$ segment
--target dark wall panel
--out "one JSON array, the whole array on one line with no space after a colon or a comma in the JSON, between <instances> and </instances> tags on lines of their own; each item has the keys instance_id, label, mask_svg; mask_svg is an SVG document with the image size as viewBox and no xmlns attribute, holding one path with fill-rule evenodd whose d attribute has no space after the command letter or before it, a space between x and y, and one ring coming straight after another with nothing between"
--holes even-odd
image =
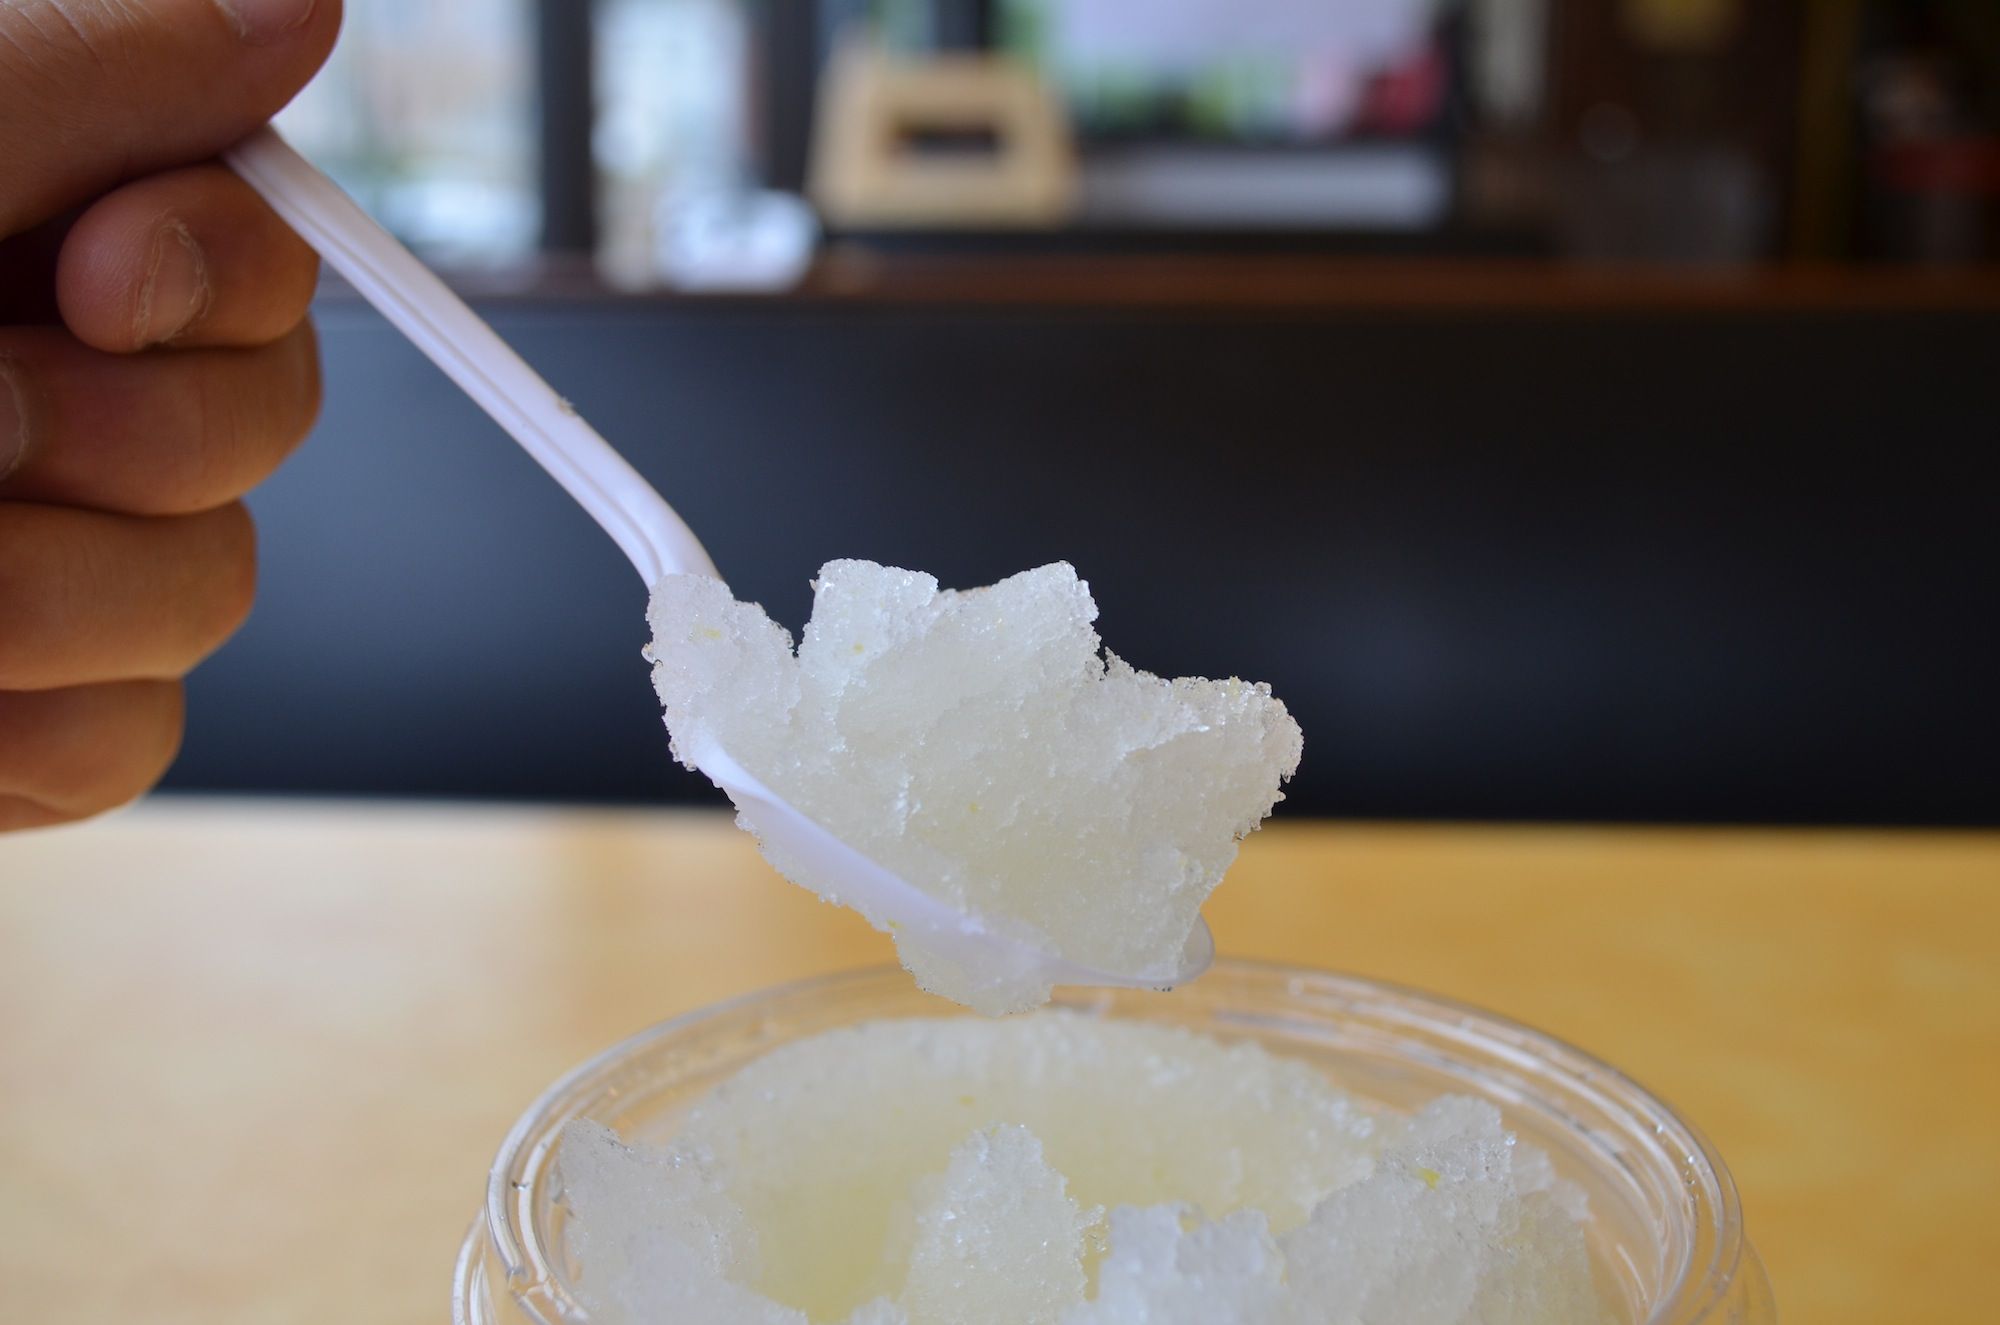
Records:
<instances>
[{"instance_id":1,"label":"dark wall panel","mask_svg":"<svg viewBox=\"0 0 2000 1325\"><path fill-rule=\"evenodd\" d=\"M1292 810L1351 815L1746 821L1994 822L2000 819L2000 648L1992 620L2000 578L2000 318L1971 314L1195 314L647 304L504 306L495 323L678 504L737 587L796 629L822 560L853 555L920 567L962 586L1066 557L1094 584L1108 646L1146 669L1268 678L1299 715L1308 739ZM264 542L264 592L249 628L193 679L190 739L172 786L649 800L702 793L669 762L642 660L644 589L611 545L520 452L368 311L337 303L322 310L328 409L313 441L255 500Z\"/></svg>"}]
</instances>

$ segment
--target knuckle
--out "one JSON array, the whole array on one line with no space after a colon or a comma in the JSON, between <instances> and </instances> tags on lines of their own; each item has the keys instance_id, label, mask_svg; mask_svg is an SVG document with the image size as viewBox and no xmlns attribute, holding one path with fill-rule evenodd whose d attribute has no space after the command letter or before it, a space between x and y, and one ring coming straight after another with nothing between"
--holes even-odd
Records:
<instances>
[{"instance_id":1,"label":"knuckle","mask_svg":"<svg viewBox=\"0 0 2000 1325\"><path fill-rule=\"evenodd\" d=\"M12 724L26 741L25 762L5 771L14 793L40 809L45 822L73 820L104 812L137 798L157 782L178 754L184 722L184 694L179 682L127 682L12 696Z\"/></svg>"},{"instance_id":2,"label":"knuckle","mask_svg":"<svg viewBox=\"0 0 2000 1325\"><path fill-rule=\"evenodd\" d=\"M179 509L200 512L234 499L265 474L273 451L290 443L291 419L273 408L278 393L291 394L290 375L268 360L268 351L219 349L195 352L171 374L162 394L177 421L175 431L188 440L171 450L171 490L180 494Z\"/></svg>"},{"instance_id":3,"label":"knuckle","mask_svg":"<svg viewBox=\"0 0 2000 1325\"><path fill-rule=\"evenodd\" d=\"M75 760L61 771L61 784L46 789L46 798L84 815L98 814L133 801L156 784L178 754L183 734L184 714L183 691L179 682L156 682L125 688L126 699L105 734L88 742Z\"/></svg>"},{"instance_id":4,"label":"knuckle","mask_svg":"<svg viewBox=\"0 0 2000 1325\"><path fill-rule=\"evenodd\" d=\"M26 0L0 11L5 24L0 24L0 64L12 77L50 90L70 86L78 73L102 70L116 53L115 28L110 35L103 32L88 10L80 13L76 6L48 0Z\"/></svg>"},{"instance_id":5,"label":"knuckle","mask_svg":"<svg viewBox=\"0 0 2000 1325\"><path fill-rule=\"evenodd\" d=\"M264 233L262 240L264 277L257 295L261 321L273 341L296 331L307 321L319 281L320 261L318 253L267 207L259 214ZM260 198L256 205L265 207Z\"/></svg>"},{"instance_id":6,"label":"knuckle","mask_svg":"<svg viewBox=\"0 0 2000 1325\"><path fill-rule=\"evenodd\" d=\"M77 114L80 90L110 88L130 79L145 62L145 53L159 23L140 7L126 3L79 3L75 0L16 0L0 8L0 74L45 105L68 106Z\"/></svg>"},{"instance_id":7,"label":"knuckle","mask_svg":"<svg viewBox=\"0 0 2000 1325\"><path fill-rule=\"evenodd\" d=\"M256 533L253 521L244 505L239 502L217 511L214 516L222 525L222 550L216 588L216 607L220 637L224 638L235 633L247 619L254 603L257 577Z\"/></svg>"},{"instance_id":8,"label":"knuckle","mask_svg":"<svg viewBox=\"0 0 2000 1325\"><path fill-rule=\"evenodd\" d=\"M233 495L228 460L240 425L227 383L219 380L206 351L153 360L145 390L145 409L170 424L147 449L147 459L154 472L152 499L146 513L168 515L199 512Z\"/></svg>"},{"instance_id":9,"label":"knuckle","mask_svg":"<svg viewBox=\"0 0 2000 1325\"><path fill-rule=\"evenodd\" d=\"M30 514L17 504L0 503L0 689L34 683L39 679L40 657L61 623L46 564L46 541L35 535Z\"/></svg>"},{"instance_id":10,"label":"knuckle","mask_svg":"<svg viewBox=\"0 0 2000 1325\"><path fill-rule=\"evenodd\" d=\"M292 434L287 439L294 446L302 442L315 426L323 408L324 386L316 330L308 318L301 323L295 338L299 358L297 399L298 407Z\"/></svg>"},{"instance_id":11,"label":"knuckle","mask_svg":"<svg viewBox=\"0 0 2000 1325\"><path fill-rule=\"evenodd\" d=\"M235 498L261 480L312 431L323 394L316 346L310 334L294 334L281 344L260 349L209 351L180 375L170 393L195 444L179 448L172 487L185 495L181 508L198 511Z\"/></svg>"},{"instance_id":12,"label":"knuckle","mask_svg":"<svg viewBox=\"0 0 2000 1325\"><path fill-rule=\"evenodd\" d=\"M86 816L61 810L24 795L0 793L0 833L57 826L76 821Z\"/></svg>"},{"instance_id":13,"label":"knuckle","mask_svg":"<svg viewBox=\"0 0 2000 1325\"><path fill-rule=\"evenodd\" d=\"M136 798L157 783L177 757L183 740L185 719L185 692L182 683L176 681L151 684L149 690L152 699L147 709L148 717L134 733L134 748L138 755L123 785L114 789L119 798L113 803L121 804Z\"/></svg>"}]
</instances>

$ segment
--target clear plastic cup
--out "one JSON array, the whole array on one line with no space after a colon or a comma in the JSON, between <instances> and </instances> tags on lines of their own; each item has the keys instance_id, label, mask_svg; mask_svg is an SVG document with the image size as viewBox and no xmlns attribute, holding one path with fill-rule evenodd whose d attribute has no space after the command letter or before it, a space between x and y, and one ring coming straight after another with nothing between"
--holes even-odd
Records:
<instances>
[{"instance_id":1,"label":"clear plastic cup","mask_svg":"<svg viewBox=\"0 0 2000 1325\"><path fill-rule=\"evenodd\" d=\"M1490 1100L1523 1142L1548 1152L1560 1175L1578 1184L1589 1198L1591 1253L1607 1294L1629 1321L1673 1325L1765 1325L1776 1320L1768 1279L1745 1234L1735 1186L1720 1156L1697 1130L1617 1070L1553 1038L1475 1008L1379 982L1296 968L1223 960L1205 977L1175 992L1063 990L1056 1004L1104 1016L1177 1025L1226 1040L1246 1040L1317 1066L1345 1091L1390 1111L1411 1112L1441 1094L1471 1095ZM502 1144L490 1174L485 1205L465 1240L454 1277L454 1325L563 1325L582 1320L551 1171L561 1127L573 1117L591 1117L630 1137L665 1138L686 1103L764 1052L819 1032L871 1020L959 1014L964 1010L919 992L901 969L880 968L773 988L666 1022L613 1047L560 1080L527 1111Z\"/></svg>"}]
</instances>

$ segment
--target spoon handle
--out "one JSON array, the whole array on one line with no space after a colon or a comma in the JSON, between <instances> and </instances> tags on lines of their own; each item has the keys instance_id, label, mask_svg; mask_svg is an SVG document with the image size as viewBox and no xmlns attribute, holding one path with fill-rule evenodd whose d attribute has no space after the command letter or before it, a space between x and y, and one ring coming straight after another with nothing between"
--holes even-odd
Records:
<instances>
[{"instance_id":1,"label":"spoon handle","mask_svg":"<svg viewBox=\"0 0 2000 1325\"><path fill-rule=\"evenodd\" d=\"M699 540L659 494L463 301L326 176L266 125L225 153L225 161L340 274L524 448L614 540L650 586L669 573L695 573L720 578Z\"/></svg>"}]
</instances>

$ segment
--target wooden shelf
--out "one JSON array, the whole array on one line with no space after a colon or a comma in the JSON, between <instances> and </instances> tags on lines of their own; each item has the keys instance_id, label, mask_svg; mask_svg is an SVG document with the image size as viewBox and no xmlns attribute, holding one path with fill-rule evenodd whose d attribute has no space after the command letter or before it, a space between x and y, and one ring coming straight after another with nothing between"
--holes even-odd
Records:
<instances>
[{"instance_id":1,"label":"wooden shelf","mask_svg":"<svg viewBox=\"0 0 2000 1325\"><path fill-rule=\"evenodd\" d=\"M1846 268L1678 269L1655 267L1599 267L1530 260L1401 260L1249 255L965 258L899 256L833 251L816 268L806 291L820 297L920 303L1253 309L1579 310L1801 310L2000 309L2000 269L1944 272Z\"/></svg>"},{"instance_id":2,"label":"wooden shelf","mask_svg":"<svg viewBox=\"0 0 2000 1325\"><path fill-rule=\"evenodd\" d=\"M2000 312L2000 266L1950 269L1838 266L1695 268L1595 266L1542 260L1357 258L1346 256L1227 254L888 255L864 249L834 247L820 257L800 287L773 294L727 295L618 290L606 285L586 262L555 262L513 271L456 274L453 283L466 296L487 301L600 300L634 304L947 306L1214 311L1805 312ZM355 297L331 277L325 294L336 299Z\"/></svg>"}]
</instances>

